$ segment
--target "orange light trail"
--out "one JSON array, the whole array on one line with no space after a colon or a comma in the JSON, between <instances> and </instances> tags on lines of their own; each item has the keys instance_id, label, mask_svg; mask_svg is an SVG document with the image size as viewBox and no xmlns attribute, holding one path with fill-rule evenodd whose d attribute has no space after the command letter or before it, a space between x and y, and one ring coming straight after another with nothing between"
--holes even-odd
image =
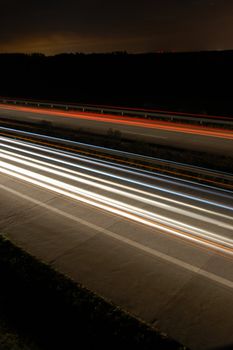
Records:
<instances>
[{"instance_id":1,"label":"orange light trail","mask_svg":"<svg viewBox=\"0 0 233 350\"><path fill-rule=\"evenodd\" d=\"M145 128L150 129L164 130L170 132L176 132L188 134L194 134L208 137L212 137L233 140L233 131L207 127L200 126L196 126L185 124L168 122L164 122L156 120L146 120L146 121L141 118L136 117L132 117L116 116L108 114L99 114L87 112L76 112L45 109L17 106L12 106L0 104L1 109L30 113L46 115L57 117L62 117L79 119L99 121L99 122L120 124Z\"/></svg>"}]
</instances>

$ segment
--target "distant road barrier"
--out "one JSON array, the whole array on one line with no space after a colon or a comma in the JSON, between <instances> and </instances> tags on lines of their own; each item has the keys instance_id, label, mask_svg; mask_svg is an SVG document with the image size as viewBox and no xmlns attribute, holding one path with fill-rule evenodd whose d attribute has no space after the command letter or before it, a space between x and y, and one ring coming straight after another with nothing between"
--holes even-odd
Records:
<instances>
[{"instance_id":1,"label":"distant road barrier","mask_svg":"<svg viewBox=\"0 0 233 350\"><path fill-rule=\"evenodd\" d=\"M195 114L178 112L160 111L147 110L139 109L115 107L103 106L86 105L64 104L50 102L46 102L33 100L23 100L0 97L0 103L4 104L8 104L24 106L28 106L38 108L45 108L58 109L68 111L68 110L81 112L86 113L95 113L107 115L117 115L123 117L136 117L145 119L156 120L160 120L172 122L188 123L198 125L227 128L233 129L233 119L228 117L213 116L209 116L204 114Z\"/></svg>"}]
</instances>

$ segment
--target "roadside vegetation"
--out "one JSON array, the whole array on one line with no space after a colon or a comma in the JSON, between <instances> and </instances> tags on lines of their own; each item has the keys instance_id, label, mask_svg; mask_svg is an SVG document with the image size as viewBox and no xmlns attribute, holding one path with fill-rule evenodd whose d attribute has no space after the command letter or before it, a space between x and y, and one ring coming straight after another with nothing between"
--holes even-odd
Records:
<instances>
[{"instance_id":1,"label":"roadside vegetation","mask_svg":"<svg viewBox=\"0 0 233 350\"><path fill-rule=\"evenodd\" d=\"M0 316L0 349L3 350L41 350L33 341L26 336L21 334L11 326L7 325L2 319L2 316ZM2 302L0 300L0 306Z\"/></svg>"}]
</instances>

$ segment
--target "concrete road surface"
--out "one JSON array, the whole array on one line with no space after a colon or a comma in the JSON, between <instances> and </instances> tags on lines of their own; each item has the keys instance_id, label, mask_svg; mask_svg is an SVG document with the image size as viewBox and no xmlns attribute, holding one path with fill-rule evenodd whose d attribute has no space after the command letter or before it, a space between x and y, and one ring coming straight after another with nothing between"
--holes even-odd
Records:
<instances>
[{"instance_id":1,"label":"concrete road surface","mask_svg":"<svg viewBox=\"0 0 233 350\"><path fill-rule=\"evenodd\" d=\"M121 166L24 142L0 137L0 232L6 234L28 251L47 262L82 284L166 333L192 349L204 349L233 344L233 194L229 192L169 177Z\"/></svg>"}]
</instances>

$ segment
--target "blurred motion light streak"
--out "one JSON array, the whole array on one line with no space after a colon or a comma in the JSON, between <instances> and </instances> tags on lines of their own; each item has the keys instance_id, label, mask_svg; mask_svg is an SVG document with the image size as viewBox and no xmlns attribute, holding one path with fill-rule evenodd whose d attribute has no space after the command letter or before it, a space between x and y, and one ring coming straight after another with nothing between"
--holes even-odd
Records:
<instances>
[{"instance_id":1,"label":"blurred motion light streak","mask_svg":"<svg viewBox=\"0 0 233 350\"><path fill-rule=\"evenodd\" d=\"M233 256L233 241L231 233L233 232L233 215L221 213L176 200L147 191L136 186L147 188L146 183L142 182L138 182L121 176L116 176L110 172L105 173L111 180L102 179L103 173L96 168L93 175L92 167L83 167L77 164L59 159L58 156L67 157L65 153L55 151L42 147L30 145L36 150L32 151L23 148L29 144L14 141L18 146L22 146L22 149L10 145L4 144L4 138L1 138L2 142L2 147L0 153L0 172L41 187L97 208L153 228L158 230L154 233L161 231L187 240L225 254ZM195 223L205 222L230 232L231 235L219 234L203 227L199 227ZM224 208L231 212L231 206L225 206L220 203L211 203L211 201L206 201L217 207ZM168 212L166 215L153 212L156 207ZM194 224L190 224L184 221L185 217L191 218L194 222ZM171 212L180 215L180 219L174 218L168 214ZM92 161L89 158L89 164L98 165L102 162ZM203 203L207 202L201 198L196 198L196 201ZM120 183L119 180L130 183L130 186ZM53 157L46 155L47 150L49 154L53 152ZM215 215L222 218L221 220L213 218ZM149 188L157 189L156 187L149 184ZM107 169L107 162L102 165ZM137 172L132 170L132 174L137 175ZM202 210L202 215L195 212ZM79 157L72 156L76 161ZM79 172L73 169L79 168ZM92 173L85 173L84 170ZM186 208L179 208L181 206Z\"/></svg>"}]
</instances>

